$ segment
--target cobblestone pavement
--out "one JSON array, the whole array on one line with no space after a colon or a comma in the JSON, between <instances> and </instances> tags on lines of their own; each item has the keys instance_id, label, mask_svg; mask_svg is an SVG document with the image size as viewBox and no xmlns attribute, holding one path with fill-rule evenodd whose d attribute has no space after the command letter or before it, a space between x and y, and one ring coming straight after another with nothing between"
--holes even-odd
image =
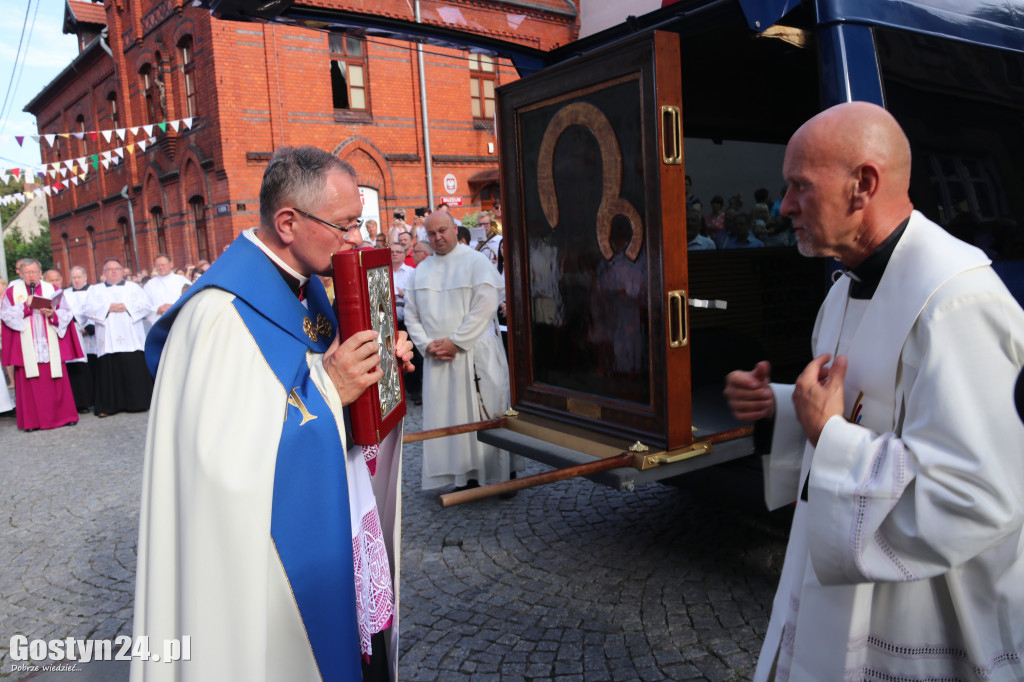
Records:
<instances>
[{"instance_id":1,"label":"cobblestone pavement","mask_svg":"<svg viewBox=\"0 0 1024 682\"><path fill-rule=\"evenodd\" d=\"M402 627L401 678L407 680L739 680L751 677L780 569L788 524L787 515L770 515L743 501L757 494L749 472L720 474L680 487L652 484L624 493L579 478L523 491L511 500L489 499L447 509L439 507L436 492L419 491L421 445L406 446L401 601ZM14 633L32 638L107 638L130 634L142 460L147 414L122 414L101 420L85 414L78 426L31 433L18 432L12 417L0 417L0 507L5 515L0 530L5 566L0 576L0 678L15 680L127 680L126 664L90 664L84 674L12 672L8 646ZM419 430L419 408L411 407L406 431ZM544 466L530 462L527 474L542 471Z\"/></svg>"}]
</instances>

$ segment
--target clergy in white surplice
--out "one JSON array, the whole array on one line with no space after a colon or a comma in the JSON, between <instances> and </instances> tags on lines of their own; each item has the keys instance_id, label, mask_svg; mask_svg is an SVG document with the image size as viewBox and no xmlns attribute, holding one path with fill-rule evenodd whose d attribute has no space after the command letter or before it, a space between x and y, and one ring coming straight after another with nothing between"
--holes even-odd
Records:
<instances>
[{"instance_id":1,"label":"clergy in white surplice","mask_svg":"<svg viewBox=\"0 0 1024 682\"><path fill-rule=\"evenodd\" d=\"M147 330L176 302L191 283L187 278L174 272L171 260L166 254L158 254L154 260L153 274L143 288L149 299L152 310L146 321Z\"/></svg>"},{"instance_id":2,"label":"clergy in white surplice","mask_svg":"<svg viewBox=\"0 0 1024 682\"><path fill-rule=\"evenodd\" d=\"M258 229L244 231L149 332L146 358L156 377L144 464L133 634L157 641L190 637L191 661L132 661L131 681L305 682L397 679L400 545L401 423L378 446L346 447L346 407L380 377L380 341L371 329L339 341L336 315L318 275L331 274L331 253L362 244L358 220L362 210L354 169L329 153L310 147L277 149L265 172L260 194L261 217ZM412 345L402 332L393 350L408 371Z\"/></svg>"},{"instance_id":3,"label":"clergy in white surplice","mask_svg":"<svg viewBox=\"0 0 1024 682\"><path fill-rule=\"evenodd\" d=\"M915 210L909 200L910 145L896 121L882 108L862 102L838 105L809 120L790 140L782 170L789 186L781 211L792 218L802 255L838 257L849 270L832 288L820 310L811 341L815 358L792 386L770 383L770 364L762 361L752 372L736 371L727 378L726 395L737 418L758 421L756 434L765 444L765 494L770 508L797 503L783 570L755 680L1024 680L1024 427L1014 409L1014 382L1024 362L1024 312L994 272L983 252L958 240Z\"/></svg>"},{"instance_id":4,"label":"clergy in white surplice","mask_svg":"<svg viewBox=\"0 0 1024 682\"><path fill-rule=\"evenodd\" d=\"M405 291L405 324L411 338L424 357L423 394L423 428L428 429L444 427L497 418L510 406L508 365L498 328L497 311L499 302L504 299L504 280L486 256L458 242L455 222L446 211L436 211L426 220L426 231L436 254L421 263L408 279ZM426 441L423 446L422 485L424 490L447 486L462 487L495 483L508 480L512 471L523 471L522 457L480 442L470 433Z\"/></svg>"},{"instance_id":5,"label":"clergy in white surplice","mask_svg":"<svg viewBox=\"0 0 1024 682\"><path fill-rule=\"evenodd\" d=\"M144 350L146 334L144 321L151 311L150 301L140 286L124 279L124 267L117 258L109 258L103 263L104 283L90 288L85 301L85 313L89 322L95 325L96 335L97 365L95 378L94 413L103 418L122 411L135 412L148 410L152 393L153 382L145 364Z\"/></svg>"},{"instance_id":6,"label":"clergy in white surplice","mask_svg":"<svg viewBox=\"0 0 1024 682\"><path fill-rule=\"evenodd\" d=\"M95 326L85 316L85 304L90 286L85 269L80 266L73 266L70 270L71 287L64 289L64 299L74 317L73 323L82 345L84 357L66 361L68 373L78 412L90 411L94 403L94 377L96 369L96 345Z\"/></svg>"},{"instance_id":7,"label":"clergy in white surplice","mask_svg":"<svg viewBox=\"0 0 1024 682\"><path fill-rule=\"evenodd\" d=\"M41 279L41 264L33 259L26 259L21 262L20 279L13 282L4 293L0 307L2 342L0 346L0 364L14 367L17 426L26 431L54 428L78 423L78 416L61 349L61 342L73 317L67 306L62 305L60 291ZM67 357L77 357L82 354L80 345L69 343Z\"/></svg>"}]
</instances>

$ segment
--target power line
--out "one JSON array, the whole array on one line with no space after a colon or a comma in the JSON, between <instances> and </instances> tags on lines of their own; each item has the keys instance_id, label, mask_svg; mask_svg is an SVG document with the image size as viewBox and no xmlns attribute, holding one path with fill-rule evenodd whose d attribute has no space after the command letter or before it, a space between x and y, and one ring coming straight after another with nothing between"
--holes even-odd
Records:
<instances>
[{"instance_id":1,"label":"power line","mask_svg":"<svg viewBox=\"0 0 1024 682\"><path fill-rule=\"evenodd\" d=\"M32 0L29 0L27 5L13 67L10 81L2 105L0 105L0 132L1 134L6 126L8 106L9 102L13 105L12 95L14 94L15 85L15 76L18 75L18 81L20 84L20 72L23 67L27 50L27 44L25 40L25 34L30 12L32 8ZM25 45L25 54L21 53L23 44ZM32 24L34 28L35 17L35 13L33 16ZM36 11L38 11L38 0L36 0ZM31 36L31 29L29 32Z\"/></svg>"}]
</instances>

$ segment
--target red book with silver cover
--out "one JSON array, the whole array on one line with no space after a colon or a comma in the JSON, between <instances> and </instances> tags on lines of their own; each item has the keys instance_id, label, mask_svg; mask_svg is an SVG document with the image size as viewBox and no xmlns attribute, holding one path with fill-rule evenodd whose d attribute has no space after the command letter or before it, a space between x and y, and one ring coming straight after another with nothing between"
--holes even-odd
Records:
<instances>
[{"instance_id":1,"label":"red book with silver cover","mask_svg":"<svg viewBox=\"0 0 1024 682\"><path fill-rule=\"evenodd\" d=\"M372 329L378 332L380 341L381 368L385 374L377 383L371 386L349 407L352 435L355 442L361 445L378 445L406 414L406 401L401 366L395 356L397 332L393 282L389 249L358 249L335 253L333 257L335 305L342 342L357 332Z\"/></svg>"}]
</instances>

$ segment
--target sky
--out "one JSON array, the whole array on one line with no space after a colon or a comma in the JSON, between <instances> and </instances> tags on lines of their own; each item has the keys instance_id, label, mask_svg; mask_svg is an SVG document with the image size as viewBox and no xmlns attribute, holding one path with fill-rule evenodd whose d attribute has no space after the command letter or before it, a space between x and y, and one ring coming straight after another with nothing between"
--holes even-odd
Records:
<instances>
[{"instance_id":1,"label":"sky","mask_svg":"<svg viewBox=\"0 0 1024 682\"><path fill-rule=\"evenodd\" d=\"M35 117L22 111L25 105L36 95L78 55L77 40L74 35L63 35L62 30L65 4L64 0L0 0L0 103L8 99L6 110L0 112L0 170L14 167L31 168L41 164L39 145L27 136L23 146L19 146L12 136L37 134ZM31 6L24 32L29 48L22 47L24 65L20 72L20 80L15 70L17 50L27 9Z\"/></svg>"}]
</instances>

